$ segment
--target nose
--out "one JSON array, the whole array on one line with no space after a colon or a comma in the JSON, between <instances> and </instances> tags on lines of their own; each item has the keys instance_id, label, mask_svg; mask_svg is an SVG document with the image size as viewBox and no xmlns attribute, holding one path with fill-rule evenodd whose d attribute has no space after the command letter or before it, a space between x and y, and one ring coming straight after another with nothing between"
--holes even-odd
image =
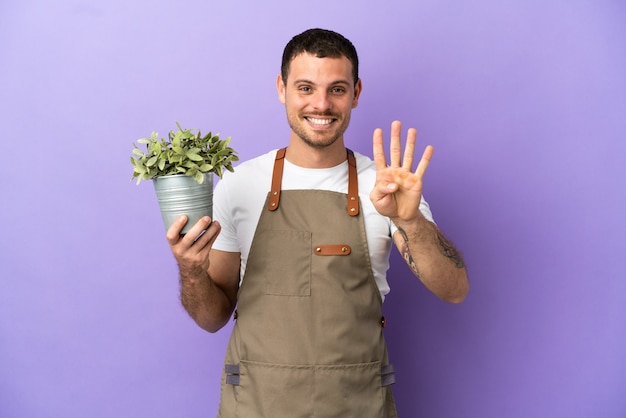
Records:
<instances>
[{"instance_id":1,"label":"nose","mask_svg":"<svg viewBox=\"0 0 626 418\"><path fill-rule=\"evenodd\" d=\"M312 106L317 110L321 111L325 111L330 109L332 105L330 99L328 92L323 90L319 90L314 93L312 100Z\"/></svg>"}]
</instances>

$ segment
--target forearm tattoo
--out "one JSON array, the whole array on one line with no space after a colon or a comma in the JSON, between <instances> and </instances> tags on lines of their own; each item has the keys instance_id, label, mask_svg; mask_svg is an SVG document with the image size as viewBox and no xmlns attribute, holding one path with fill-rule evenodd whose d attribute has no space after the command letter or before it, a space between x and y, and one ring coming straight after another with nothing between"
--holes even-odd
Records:
<instances>
[{"instance_id":1,"label":"forearm tattoo","mask_svg":"<svg viewBox=\"0 0 626 418\"><path fill-rule=\"evenodd\" d=\"M452 261L457 268L464 268L465 266L463 259L452 243L437 229L436 234L437 240L443 255ZM400 233L404 242L404 244L401 249L402 255L405 261L414 273L419 276L419 272L416 264L409 250L409 239L407 234L402 227L397 227Z\"/></svg>"},{"instance_id":2,"label":"forearm tattoo","mask_svg":"<svg viewBox=\"0 0 626 418\"><path fill-rule=\"evenodd\" d=\"M437 231L437 237L444 256L451 260L457 268L464 268L464 262L461 256L452 243L448 240L446 238L440 231Z\"/></svg>"},{"instance_id":3,"label":"forearm tattoo","mask_svg":"<svg viewBox=\"0 0 626 418\"><path fill-rule=\"evenodd\" d=\"M407 264L416 275L419 276L419 272L412 256L409 249L409 240L407 235L405 231L400 227L397 228L400 233L404 242L401 252L404 259Z\"/></svg>"}]
</instances>

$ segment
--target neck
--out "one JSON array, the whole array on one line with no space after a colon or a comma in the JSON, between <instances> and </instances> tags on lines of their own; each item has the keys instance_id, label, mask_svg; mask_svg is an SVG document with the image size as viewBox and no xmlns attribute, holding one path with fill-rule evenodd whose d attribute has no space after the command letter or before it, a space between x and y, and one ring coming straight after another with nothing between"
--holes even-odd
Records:
<instances>
[{"instance_id":1,"label":"neck","mask_svg":"<svg viewBox=\"0 0 626 418\"><path fill-rule=\"evenodd\" d=\"M343 139L339 139L331 145L319 148L310 146L299 139L295 140L292 138L287 148L285 158L292 164L305 168L328 168L337 166L346 160L347 156L347 152L344 144Z\"/></svg>"}]
</instances>

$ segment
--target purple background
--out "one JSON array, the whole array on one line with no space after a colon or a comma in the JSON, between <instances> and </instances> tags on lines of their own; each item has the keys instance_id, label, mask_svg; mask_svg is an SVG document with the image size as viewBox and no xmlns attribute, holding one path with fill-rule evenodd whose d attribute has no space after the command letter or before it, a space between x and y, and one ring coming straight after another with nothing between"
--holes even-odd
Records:
<instances>
[{"instance_id":1,"label":"purple background","mask_svg":"<svg viewBox=\"0 0 626 418\"><path fill-rule=\"evenodd\" d=\"M229 329L212 336L198 329L178 304L177 268L168 248L151 184L133 185L129 160L131 143L155 130L164 135L176 123L230 135L243 160L287 143L288 127L274 88L283 46L293 35L314 25L338 30L351 39L359 50L364 91L347 135L348 146L371 156L371 132L397 118L420 131L419 141L437 148L424 190L440 226L466 255L472 288L466 301L458 306L441 303L413 279L395 252L390 277L392 291L385 304L391 355L398 371L397 402L401 417L626 417L626 262L626 187L626 7L624 1L399 1L377 2L323 0L308 4L286 1L246 2L95 0L5 0L0 3L0 121L2 130L0 268L0 417L214 417L219 393L219 376Z\"/></svg>"}]
</instances>

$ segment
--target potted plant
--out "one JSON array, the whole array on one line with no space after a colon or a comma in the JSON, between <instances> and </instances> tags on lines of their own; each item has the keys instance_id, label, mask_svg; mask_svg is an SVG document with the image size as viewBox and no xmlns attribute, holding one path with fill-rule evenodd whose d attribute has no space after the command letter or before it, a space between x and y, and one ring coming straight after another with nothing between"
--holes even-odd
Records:
<instances>
[{"instance_id":1,"label":"potted plant","mask_svg":"<svg viewBox=\"0 0 626 418\"><path fill-rule=\"evenodd\" d=\"M232 164L239 159L235 150L228 146L232 138L220 139L218 134L210 134L202 135L199 129L183 129L177 121L178 131L170 131L167 138L159 138L158 132L152 132L151 137L138 139L138 143L145 146L145 152L133 142L132 155L130 159L133 166L133 174L130 180L137 179L137 186L144 180L153 180L156 193L166 229L182 214L188 215L188 221L181 233L185 233L203 216L212 216L213 173L221 178L225 169L229 171L234 171Z\"/></svg>"}]
</instances>

